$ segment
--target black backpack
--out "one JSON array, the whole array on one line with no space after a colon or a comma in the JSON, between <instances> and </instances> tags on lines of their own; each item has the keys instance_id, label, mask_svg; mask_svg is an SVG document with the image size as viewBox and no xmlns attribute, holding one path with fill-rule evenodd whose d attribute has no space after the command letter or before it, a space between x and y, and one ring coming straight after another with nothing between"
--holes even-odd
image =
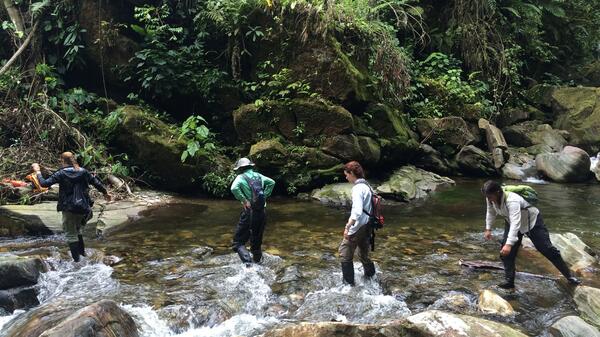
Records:
<instances>
[{"instance_id":1,"label":"black backpack","mask_svg":"<svg viewBox=\"0 0 600 337\"><path fill-rule=\"evenodd\" d=\"M246 181L251 189L252 195L250 199L251 207L253 210L257 210L259 211L264 209L266 204L266 198L264 193L263 184L262 180L260 176L254 177L251 178L244 174L241 174Z\"/></svg>"}]
</instances>

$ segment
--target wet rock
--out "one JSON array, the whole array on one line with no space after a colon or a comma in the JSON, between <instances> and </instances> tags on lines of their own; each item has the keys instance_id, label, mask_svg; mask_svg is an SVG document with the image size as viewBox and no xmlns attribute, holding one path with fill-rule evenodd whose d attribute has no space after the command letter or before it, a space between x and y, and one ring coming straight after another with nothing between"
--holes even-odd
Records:
<instances>
[{"instance_id":1,"label":"wet rock","mask_svg":"<svg viewBox=\"0 0 600 337\"><path fill-rule=\"evenodd\" d=\"M502 130L507 143L513 146L522 147L529 147L537 145L543 145L548 146L551 150L553 152L561 151L567 144L568 131L553 129L549 124L541 124L537 121L528 121L505 128Z\"/></svg>"},{"instance_id":2,"label":"wet rock","mask_svg":"<svg viewBox=\"0 0 600 337\"><path fill-rule=\"evenodd\" d=\"M39 304L37 297L37 293L33 287L21 287L7 290L0 290L0 308L5 310L6 312L11 313L17 309L25 309L33 307Z\"/></svg>"},{"instance_id":3,"label":"wet rock","mask_svg":"<svg viewBox=\"0 0 600 337\"><path fill-rule=\"evenodd\" d=\"M50 304L46 304L32 309L23 314L20 315L5 325L0 334L3 337L39 337L45 331L56 325L63 319L73 312L73 309L69 309L62 303L54 303Z\"/></svg>"},{"instance_id":4,"label":"wet rock","mask_svg":"<svg viewBox=\"0 0 600 337\"><path fill-rule=\"evenodd\" d=\"M575 290L574 296L574 300L577 306L578 311L583 319L597 327L600 327L600 289L584 286L578 286Z\"/></svg>"},{"instance_id":5,"label":"wet rock","mask_svg":"<svg viewBox=\"0 0 600 337\"><path fill-rule=\"evenodd\" d=\"M323 203L328 205L335 206L346 207L351 205L351 197L353 184L349 183L337 183L333 184L327 185L319 189L314 190L311 195L312 198L317 200Z\"/></svg>"},{"instance_id":6,"label":"wet rock","mask_svg":"<svg viewBox=\"0 0 600 337\"><path fill-rule=\"evenodd\" d=\"M36 257L20 257L8 254L0 255L0 290L32 285L36 284L40 273L46 270L41 259Z\"/></svg>"},{"instance_id":7,"label":"wet rock","mask_svg":"<svg viewBox=\"0 0 600 337\"><path fill-rule=\"evenodd\" d=\"M549 153L539 154L536 158L536 165L539 172L540 172L552 180L558 182L580 182L588 180L590 176L590 158L586 151L579 148L570 146L566 146L560 153Z\"/></svg>"},{"instance_id":8,"label":"wet rock","mask_svg":"<svg viewBox=\"0 0 600 337\"><path fill-rule=\"evenodd\" d=\"M578 236L572 233L559 234L553 233L550 235L553 245L560 250L562 256L565 261L573 271L579 271L593 265L598 262L596 258L589 253L592 252L591 248L584 243Z\"/></svg>"},{"instance_id":9,"label":"wet rock","mask_svg":"<svg viewBox=\"0 0 600 337\"><path fill-rule=\"evenodd\" d=\"M556 115L554 123L554 127L566 130L571 134L571 143L576 146L581 147L596 152L600 150L600 88L592 87L563 87L554 89L551 94L552 110Z\"/></svg>"},{"instance_id":10,"label":"wet rock","mask_svg":"<svg viewBox=\"0 0 600 337\"><path fill-rule=\"evenodd\" d=\"M492 155L492 159L494 163L494 167L499 170L504 164L506 157L505 152L508 148L506 141L501 131L496 126L491 124L485 119L480 119L478 124L481 129L485 130L488 149Z\"/></svg>"},{"instance_id":11,"label":"wet rock","mask_svg":"<svg viewBox=\"0 0 600 337\"><path fill-rule=\"evenodd\" d=\"M466 174L476 176L493 176L497 174L491 155L480 149L472 145L469 145L462 148L456 156L456 160L461 171Z\"/></svg>"},{"instance_id":12,"label":"wet rock","mask_svg":"<svg viewBox=\"0 0 600 337\"><path fill-rule=\"evenodd\" d=\"M423 141L439 149L441 147L448 145L455 151L473 142L475 138L472 134L466 122L461 117L446 117L442 118L438 118L428 119L420 118L416 120L417 129Z\"/></svg>"},{"instance_id":13,"label":"wet rock","mask_svg":"<svg viewBox=\"0 0 600 337\"><path fill-rule=\"evenodd\" d=\"M443 157L441 153L431 146L427 144L421 144L419 147L419 153L415 161L415 165L420 168L427 170L432 171L439 174L445 174L449 175L454 172L454 168L450 162L445 158Z\"/></svg>"},{"instance_id":14,"label":"wet rock","mask_svg":"<svg viewBox=\"0 0 600 337\"><path fill-rule=\"evenodd\" d=\"M56 326L42 333L39 337L135 337L139 336L136 324L130 315L118 306L115 302L107 300L102 300L79 310L69 316Z\"/></svg>"},{"instance_id":15,"label":"wet rock","mask_svg":"<svg viewBox=\"0 0 600 337\"><path fill-rule=\"evenodd\" d=\"M470 316L453 314L435 310L429 310L407 318L408 321L413 325L409 330L420 335L429 336L460 337L525 337L526 335L508 326L492 321Z\"/></svg>"},{"instance_id":16,"label":"wet rock","mask_svg":"<svg viewBox=\"0 0 600 337\"><path fill-rule=\"evenodd\" d=\"M591 158L591 162L590 171L593 172L597 180L600 181L600 154L599 152L596 156L596 157Z\"/></svg>"},{"instance_id":17,"label":"wet rock","mask_svg":"<svg viewBox=\"0 0 600 337\"><path fill-rule=\"evenodd\" d=\"M487 289L480 292L478 302L478 306L479 310L483 312L488 314L492 314L502 316L511 316L515 314L515 312L511 305L505 300L501 297L492 291Z\"/></svg>"},{"instance_id":18,"label":"wet rock","mask_svg":"<svg viewBox=\"0 0 600 337\"><path fill-rule=\"evenodd\" d=\"M451 293L437 300L431 305L428 308L428 310L442 310L454 312L459 313L467 313L473 309L473 301L466 294L458 293Z\"/></svg>"},{"instance_id":19,"label":"wet rock","mask_svg":"<svg viewBox=\"0 0 600 337\"><path fill-rule=\"evenodd\" d=\"M411 129L405 114L401 111L380 103L374 103L367 106L366 113L372 116L370 123L374 130L376 130L380 137L387 138L399 138L406 142L406 141L417 138L417 136Z\"/></svg>"},{"instance_id":20,"label":"wet rock","mask_svg":"<svg viewBox=\"0 0 600 337\"><path fill-rule=\"evenodd\" d=\"M267 332L263 337L324 337L341 336L364 337L400 337L406 335L406 330L401 323L395 323L383 325L363 324L354 324L330 322L320 322L318 323L303 323L274 330Z\"/></svg>"},{"instance_id":21,"label":"wet rock","mask_svg":"<svg viewBox=\"0 0 600 337\"><path fill-rule=\"evenodd\" d=\"M562 318L553 324L549 329L549 330L554 337L600 337L600 331L594 327L585 322L584 320L577 316L568 316Z\"/></svg>"},{"instance_id":22,"label":"wet rock","mask_svg":"<svg viewBox=\"0 0 600 337\"><path fill-rule=\"evenodd\" d=\"M352 130L354 123L352 115L343 107L331 104L323 100L311 99L295 99L290 102L271 101L265 102L263 107L252 104L243 105L233 113L234 125L239 138L244 141L258 140L258 136L262 133L278 133L290 140L302 138L312 138L320 136L333 136Z\"/></svg>"},{"instance_id":23,"label":"wet rock","mask_svg":"<svg viewBox=\"0 0 600 337\"><path fill-rule=\"evenodd\" d=\"M534 160L532 162L521 165L517 165L512 163L507 163L502 167L501 171L504 178L516 180L522 180L528 177L536 176L537 170Z\"/></svg>"},{"instance_id":24,"label":"wet rock","mask_svg":"<svg viewBox=\"0 0 600 337\"><path fill-rule=\"evenodd\" d=\"M424 198L430 193L442 187L452 186L455 183L452 179L411 166L405 166L393 172L389 179L376 188L376 191L383 196L402 201L409 201L415 199L420 199Z\"/></svg>"}]
</instances>

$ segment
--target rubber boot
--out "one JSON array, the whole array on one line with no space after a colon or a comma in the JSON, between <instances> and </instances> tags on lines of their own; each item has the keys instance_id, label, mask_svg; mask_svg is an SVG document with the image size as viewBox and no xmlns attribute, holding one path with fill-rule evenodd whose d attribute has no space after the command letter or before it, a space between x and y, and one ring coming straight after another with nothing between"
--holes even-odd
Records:
<instances>
[{"instance_id":1,"label":"rubber boot","mask_svg":"<svg viewBox=\"0 0 600 337\"><path fill-rule=\"evenodd\" d=\"M252 258L255 264L256 263L260 263L262 259L262 252L260 251L253 251L252 254Z\"/></svg>"},{"instance_id":2,"label":"rubber boot","mask_svg":"<svg viewBox=\"0 0 600 337\"><path fill-rule=\"evenodd\" d=\"M566 263L562 257L560 257L560 258L553 261L551 261L555 266L563 275L571 285L575 285L576 286L581 284L581 281L575 277L572 276L571 271Z\"/></svg>"},{"instance_id":3,"label":"rubber boot","mask_svg":"<svg viewBox=\"0 0 600 337\"><path fill-rule=\"evenodd\" d=\"M343 275L343 279L344 283L353 286L355 285L354 280L354 271L353 262L341 262L341 266Z\"/></svg>"},{"instance_id":4,"label":"rubber boot","mask_svg":"<svg viewBox=\"0 0 600 337\"><path fill-rule=\"evenodd\" d=\"M249 264L252 263L252 259L249 252L248 251L245 246L241 246L237 248L237 251L238 255L243 263Z\"/></svg>"},{"instance_id":5,"label":"rubber boot","mask_svg":"<svg viewBox=\"0 0 600 337\"><path fill-rule=\"evenodd\" d=\"M72 242L68 244L70 249L71 254L74 261L74 262L78 262L80 261L79 252L79 243L77 242Z\"/></svg>"},{"instance_id":6,"label":"rubber boot","mask_svg":"<svg viewBox=\"0 0 600 337\"><path fill-rule=\"evenodd\" d=\"M87 256L85 252L85 247L83 237L82 235L78 235L78 241L79 251L79 255L86 257Z\"/></svg>"},{"instance_id":7,"label":"rubber boot","mask_svg":"<svg viewBox=\"0 0 600 337\"><path fill-rule=\"evenodd\" d=\"M368 279L372 278L375 274L376 270L375 271L375 266L373 262L369 262L371 263L363 264L364 273L364 277Z\"/></svg>"}]
</instances>

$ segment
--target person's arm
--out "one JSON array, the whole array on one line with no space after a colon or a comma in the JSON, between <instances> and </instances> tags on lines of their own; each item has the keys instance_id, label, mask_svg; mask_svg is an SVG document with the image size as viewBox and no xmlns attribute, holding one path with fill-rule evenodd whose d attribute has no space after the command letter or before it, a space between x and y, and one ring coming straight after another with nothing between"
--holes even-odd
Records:
<instances>
[{"instance_id":1,"label":"person's arm","mask_svg":"<svg viewBox=\"0 0 600 337\"><path fill-rule=\"evenodd\" d=\"M44 179L44 178L41 173L40 169L39 164L35 163L33 165L32 163L32 168L37 177L38 180L40 184L40 186L45 187L49 187L55 184L60 182L62 175L63 175L62 170L59 170L53 173L48 179Z\"/></svg>"},{"instance_id":2,"label":"person's arm","mask_svg":"<svg viewBox=\"0 0 600 337\"><path fill-rule=\"evenodd\" d=\"M491 202L486 198L486 214L485 227L486 231L491 231L492 227L497 215L495 210Z\"/></svg>"},{"instance_id":3,"label":"person's arm","mask_svg":"<svg viewBox=\"0 0 600 337\"><path fill-rule=\"evenodd\" d=\"M244 183L244 179L239 175L238 175L233 182L231 187L231 191L235 198L239 201L243 203L245 203L249 202L247 198L243 193L241 189L241 185Z\"/></svg>"},{"instance_id":4,"label":"person's arm","mask_svg":"<svg viewBox=\"0 0 600 337\"><path fill-rule=\"evenodd\" d=\"M521 225L521 208L519 202L507 202L507 206L508 210L510 227L509 232L507 238L506 245L513 246L518 240L518 232Z\"/></svg>"},{"instance_id":5,"label":"person's arm","mask_svg":"<svg viewBox=\"0 0 600 337\"><path fill-rule=\"evenodd\" d=\"M99 179L88 171L86 171L88 176L88 182L104 195L105 200L110 201L112 200L112 198L108 192L106 188Z\"/></svg>"},{"instance_id":6,"label":"person's arm","mask_svg":"<svg viewBox=\"0 0 600 337\"><path fill-rule=\"evenodd\" d=\"M272 193L275 185L275 181L272 179L268 177L261 174L262 182L263 182L263 186L265 197L269 197Z\"/></svg>"},{"instance_id":7,"label":"person's arm","mask_svg":"<svg viewBox=\"0 0 600 337\"><path fill-rule=\"evenodd\" d=\"M344 235L347 236L349 230L356 222L363 212L363 202L362 191L358 185L355 185L352 189L352 206L350 216L347 223L345 227Z\"/></svg>"}]
</instances>

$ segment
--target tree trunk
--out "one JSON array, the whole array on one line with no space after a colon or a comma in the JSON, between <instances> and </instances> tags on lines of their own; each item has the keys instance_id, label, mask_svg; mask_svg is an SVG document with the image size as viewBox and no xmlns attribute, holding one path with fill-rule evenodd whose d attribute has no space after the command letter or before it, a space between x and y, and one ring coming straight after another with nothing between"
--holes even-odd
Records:
<instances>
[{"instance_id":1,"label":"tree trunk","mask_svg":"<svg viewBox=\"0 0 600 337\"><path fill-rule=\"evenodd\" d=\"M20 11L19 10L12 0L3 0L4 4L4 5L13 24L15 25L16 29L17 35L19 39L23 36L25 29L21 15Z\"/></svg>"}]
</instances>

